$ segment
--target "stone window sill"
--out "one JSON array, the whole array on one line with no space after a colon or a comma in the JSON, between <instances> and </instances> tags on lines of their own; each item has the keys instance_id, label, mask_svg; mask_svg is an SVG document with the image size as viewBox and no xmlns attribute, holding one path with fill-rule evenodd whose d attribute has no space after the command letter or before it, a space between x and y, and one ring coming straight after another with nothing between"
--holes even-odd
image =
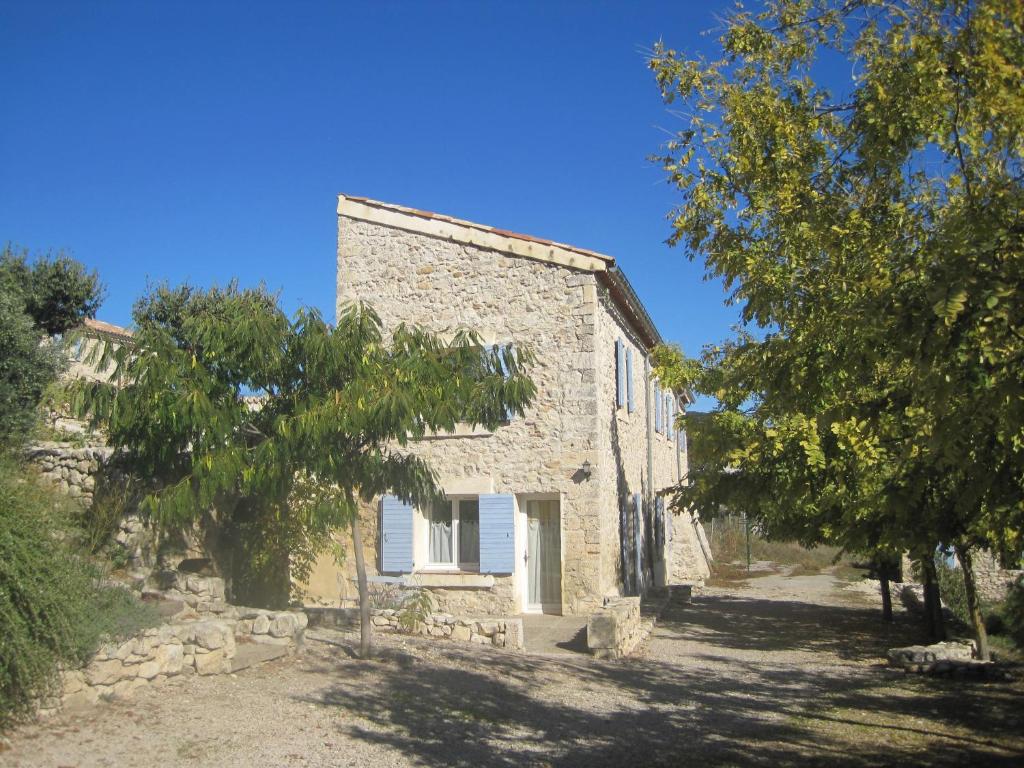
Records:
<instances>
[{"instance_id":1,"label":"stone window sill","mask_svg":"<svg viewBox=\"0 0 1024 768\"><path fill-rule=\"evenodd\" d=\"M419 571L407 577L407 585L412 586L436 587L471 588L484 589L494 587L494 576L490 574L484 574L462 571Z\"/></svg>"}]
</instances>

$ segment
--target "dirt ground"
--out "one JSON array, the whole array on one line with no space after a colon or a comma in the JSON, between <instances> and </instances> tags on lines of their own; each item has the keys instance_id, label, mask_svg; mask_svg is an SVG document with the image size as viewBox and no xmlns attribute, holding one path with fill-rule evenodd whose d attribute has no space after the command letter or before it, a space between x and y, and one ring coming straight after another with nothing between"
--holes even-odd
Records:
<instances>
[{"instance_id":1,"label":"dirt ground","mask_svg":"<svg viewBox=\"0 0 1024 768\"><path fill-rule=\"evenodd\" d=\"M887 628L878 619L877 597L824 575L786 577L778 574L719 582L688 604L671 602L638 657L600 662L579 654L542 656L398 638L379 638L379 659L365 663L352 657L350 636L320 635L333 642L309 639L305 654L225 677L176 679L82 714L66 714L11 734L12 748L0 754L2 766L524 766L708 766L1024 765L1024 684L941 680L890 671L881 663L885 648L920 640L906 616Z\"/></svg>"}]
</instances>

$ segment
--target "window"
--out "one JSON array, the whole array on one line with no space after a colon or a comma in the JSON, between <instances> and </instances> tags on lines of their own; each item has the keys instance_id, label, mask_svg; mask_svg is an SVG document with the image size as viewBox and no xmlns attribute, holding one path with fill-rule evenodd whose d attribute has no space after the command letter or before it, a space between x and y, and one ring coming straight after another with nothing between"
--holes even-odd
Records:
<instances>
[{"instance_id":1,"label":"window","mask_svg":"<svg viewBox=\"0 0 1024 768\"><path fill-rule=\"evenodd\" d=\"M479 570L479 529L479 500L475 498L448 499L434 504L429 513L428 565L436 567L443 566L465 570Z\"/></svg>"}]
</instances>

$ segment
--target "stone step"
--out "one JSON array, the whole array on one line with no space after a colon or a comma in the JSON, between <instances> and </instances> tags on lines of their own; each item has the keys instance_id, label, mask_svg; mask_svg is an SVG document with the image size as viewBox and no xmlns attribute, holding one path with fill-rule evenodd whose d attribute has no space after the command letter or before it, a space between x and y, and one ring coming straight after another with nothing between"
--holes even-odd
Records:
<instances>
[{"instance_id":1,"label":"stone step","mask_svg":"<svg viewBox=\"0 0 1024 768\"><path fill-rule=\"evenodd\" d=\"M288 646L257 643L241 643L236 646L235 656L231 660L231 672L235 672L269 661L286 656L289 651Z\"/></svg>"}]
</instances>

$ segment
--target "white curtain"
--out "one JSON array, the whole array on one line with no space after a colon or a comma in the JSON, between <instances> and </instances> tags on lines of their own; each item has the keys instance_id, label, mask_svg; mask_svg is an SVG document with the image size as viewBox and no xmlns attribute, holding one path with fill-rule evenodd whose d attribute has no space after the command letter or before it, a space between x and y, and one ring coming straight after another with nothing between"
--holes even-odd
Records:
<instances>
[{"instance_id":1,"label":"white curtain","mask_svg":"<svg viewBox=\"0 0 1024 768\"><path fill-rule=\"evenodd\" d=\"M528 602L532 605L556 605L561 602L560 585L560 539L558 505L555 501L530 502L528 518Z\"/></svg>"},{"instance_id":2,"label":"white curtain","mask_svg":"<svg viewBox=\"0 0 1024 768\"><path fill-rule=\"evenodd\" d=\"M470 565L479 564L479 506L477 501L464 500L459 502L459 540L458 544L460 565L466 564Z\"/></svg>"},{"instance_id":3,"label":"white curtain","mask_svg":"<svg viewBox=\"0 0 1024 768\"><path fill-rule=\"evenodd\" d=\"M429 537L429 561L433 563L452 563L452 531L451 508L450 503L446 502L434 507L430 522Z\"/></svg>"}]
</instances>

